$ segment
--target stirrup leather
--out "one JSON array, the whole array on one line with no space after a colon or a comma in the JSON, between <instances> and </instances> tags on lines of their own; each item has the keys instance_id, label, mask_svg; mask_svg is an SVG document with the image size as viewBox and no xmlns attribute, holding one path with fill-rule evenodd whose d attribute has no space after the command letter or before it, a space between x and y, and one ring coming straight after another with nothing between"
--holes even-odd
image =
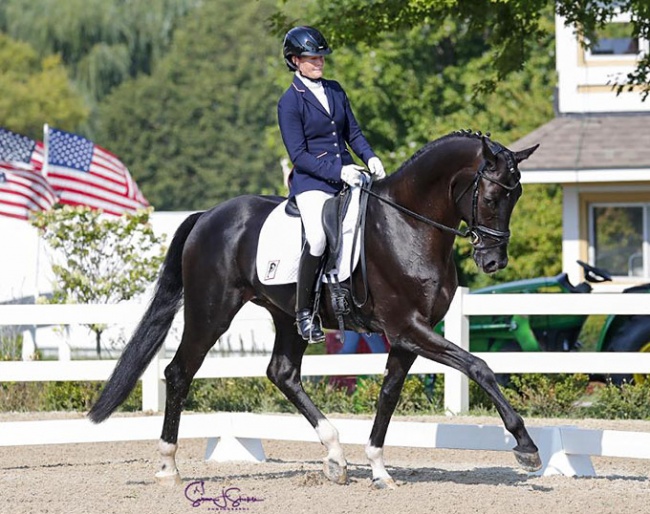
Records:
<instances>
[{"instance_id":1,"label":"stirrup leather","mask_svg":"<svg viewBox=\"0 0 650 514\"><path fill-rule=\"evenodd\" d=\"M303 339L309 343L319 343L325 341L325 335L322 329L320 319L318 315L312 313L311 309L302 309L296 313L296 321L298 333Z\"/></svg>"}]
</instances>

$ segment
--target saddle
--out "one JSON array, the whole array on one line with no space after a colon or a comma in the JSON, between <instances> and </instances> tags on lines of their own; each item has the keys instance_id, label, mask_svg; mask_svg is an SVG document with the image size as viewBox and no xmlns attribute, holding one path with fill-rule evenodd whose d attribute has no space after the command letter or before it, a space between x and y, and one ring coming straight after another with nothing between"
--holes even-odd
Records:
<instances>
[{"instance_id":1,"label":"saddle","mask_svg":"<svg viewBox=\"0 0 650 514\"><path fill-rule=\"evenodd\" d=\"M343 316L351 314L351 302L357 303L354 299L350 290L343 287L339 282L337 265L342 247L343 221L348 210L352 196L350 187L345 186L340 193L327 200L323 206L322 221L327 243L323 261L319 271L314 294L314 311L318 312L320 300L320 293L324 275L330 287L330 298L332 307L337 319L341 341L345 340L345 329ZM356 243L356 234L365 222L365 211L367 204L367 193L362 198L355 228L354 242ZM285 214L299 218L300 214L294 197L285 205ZM363 250L363 228L362 232L361 245L362 265L365 273L365 256Z\"/></svg>"},{"instance_id":2,"label":"saddle","mask_svg":"<svg viewBox=\"0 0 650 514\"><path fill-rule=\"evenodd\" d=\"M351 197L351 193L350 189L347 185L340 193L327 200L324 205L322 215L322 222L327 242L324 263L321 270L321 274L327 274L336 269L342 246L342 225L350 203ZM285 207L285 212L288 216L295 217L300 217L300 213L294 196L287 203Z\"/></svg>"}]
</instances>

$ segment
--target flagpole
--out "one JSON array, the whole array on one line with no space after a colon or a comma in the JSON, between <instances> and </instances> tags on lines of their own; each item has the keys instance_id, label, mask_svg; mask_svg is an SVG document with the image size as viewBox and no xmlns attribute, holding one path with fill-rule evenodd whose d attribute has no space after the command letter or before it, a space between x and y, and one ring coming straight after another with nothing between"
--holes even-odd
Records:
<instances>
[{"instance_id":1,"label":"flagpole","mask_svg":"<svg viewBox=\"0 0 650 514\"><path fill-rule=\"evenodd\" d=\"M40 286L39 282L41 250L41 237L37 230L37 244L36 267L34 302L35 304L40 295ZM47 178L48 169L49 141L49 127L46 122L43 127L43 136L44 152L43 163L41 172L44 177Z\"/></svg>"},{"instance_id":2,"label":"flagpole","mask_svg":"<svg viewBox=\"0 0 650 514\"><path fill-rule=\"evenodd\" d=\"M46 179L48 174L49 150L49 127L47 123L43 127L44 136L43 134L44 154L44 158L42 170L42 174Z\"/></svg>"}]
</instances>

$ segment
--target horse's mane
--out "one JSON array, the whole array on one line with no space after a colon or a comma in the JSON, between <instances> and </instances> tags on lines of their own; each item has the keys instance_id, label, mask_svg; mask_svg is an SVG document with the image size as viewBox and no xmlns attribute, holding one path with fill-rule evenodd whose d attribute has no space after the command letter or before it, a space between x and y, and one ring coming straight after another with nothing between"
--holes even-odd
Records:
<instances>
[{"instance_id":1,"label":"horse's mane","mask_svg":"<svg viewBox=\"0 0 650 514\"><path fill-rule=\"evenodd\" d=\"M407 160L398 168L398 172L418 159L424 154L444 143L450 139L462 137L465 138L481 139L483 137L490 137L490 132L483 135L480 131L474 132L470 129L462 129L454 131L443 136L428 143L420 149Z\"/></svg>"}]
</instances>

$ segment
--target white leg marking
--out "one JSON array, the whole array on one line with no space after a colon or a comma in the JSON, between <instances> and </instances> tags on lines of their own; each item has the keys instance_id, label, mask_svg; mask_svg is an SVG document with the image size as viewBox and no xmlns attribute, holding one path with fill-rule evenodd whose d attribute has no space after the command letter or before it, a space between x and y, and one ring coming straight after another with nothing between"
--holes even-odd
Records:
<instances>
[{"instance_id":1,"label":"white leg marking","mask_svg":"<svg viewBox=\"0 0 650 514\"><path fill-rule=\"evenodd\" d=\"M365 452L371 466L373 476L373 480L381 479L386 480L392 480L385 468L383 454L383 448L371 446L369 442L365 448Z\"/></svg>"},{"instance_id":2,"label":"white leg marking","mask_svg":"<svg viewBox=\"0 0 650 514\"><path fill-rule=\"evenodd\" d=\"M168 443L160 439L158 445L161 458L161 468L156 474L156 478L159 480L164 480L169 478L173 478L179 475L175 460L175 454L177 450L177 444Z\"/></svg>"},{"instance_id":3,"label":"white leg marking","mask_svg":"<svg viewBox=\"0 0 650 514\"><path fill-rule=\"evenodd\" d=\"M341 466L346 466L346 462L343 449L340 443L337 429L327 420L320 420L316 428L316 431L322 444L325 446L328 451L327 459L335 461Z\"/></svg>"}]
</instances>

